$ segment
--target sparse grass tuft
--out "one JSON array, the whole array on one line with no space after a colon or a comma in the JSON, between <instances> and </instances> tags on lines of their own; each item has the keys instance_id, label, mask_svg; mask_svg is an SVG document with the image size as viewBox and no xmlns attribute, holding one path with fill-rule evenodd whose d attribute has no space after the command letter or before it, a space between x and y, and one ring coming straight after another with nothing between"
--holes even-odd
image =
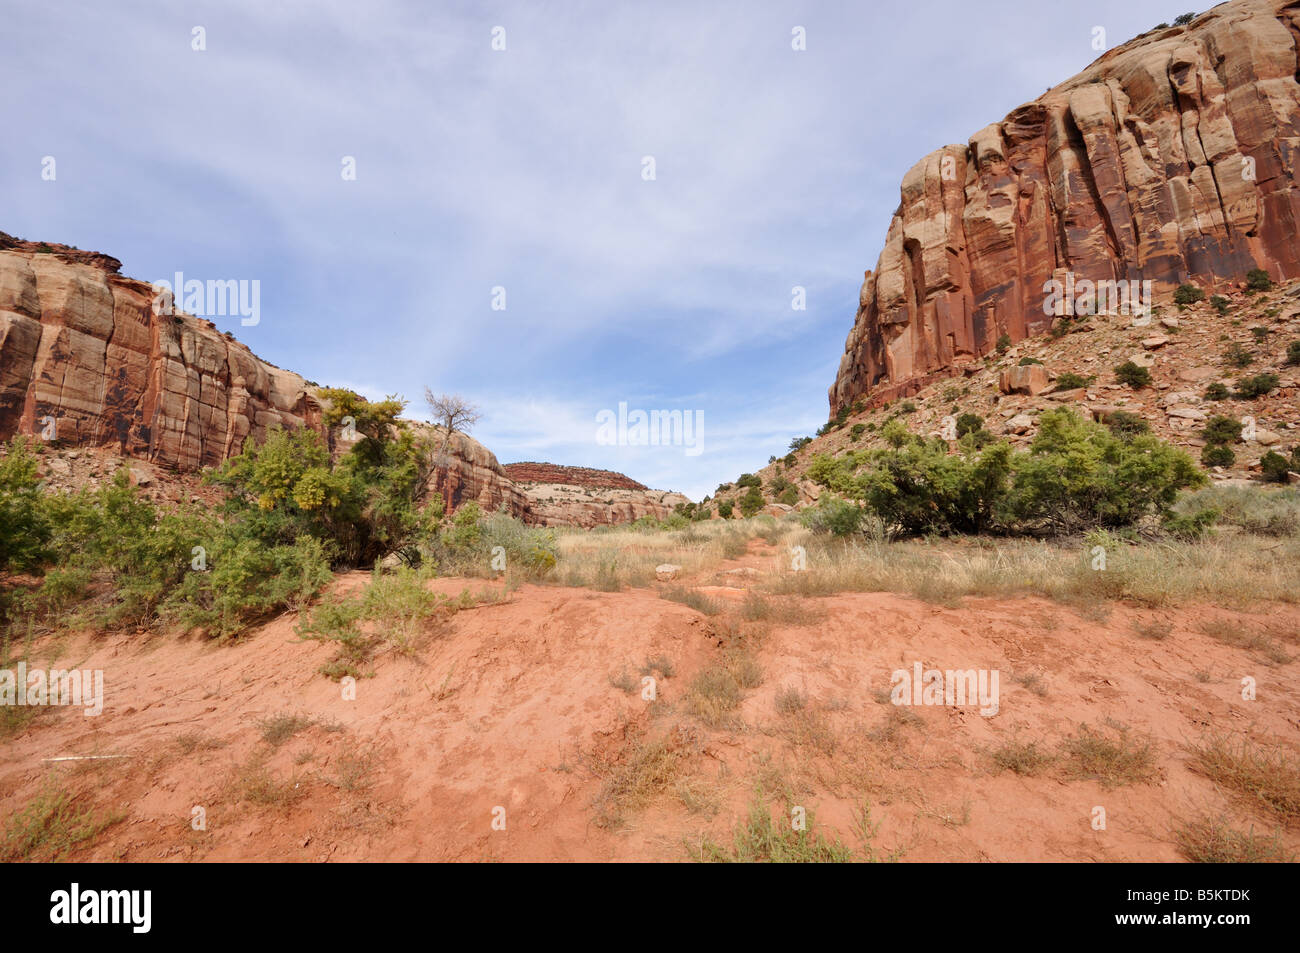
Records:
<instances>
[{"instance_id":1,"label":"sparse grass tuft","mask_svg":"<svg viewBox=\"0 0 1300 953\"><path fill-rule=\"evenodd\" d=\"M274 747L278 747L287 741L297 733L311 726L315 722L312 718L299 714L280 713L257 722L263 740Z\"/></svg>"},{"instance_id":2,"label":"sparse grass tuft","mask_svg":"<svg viewBox=\"0 0 1300 953\"><path fill-rule=\"evenodd\" d=\"M1188 822L1174 832L1174 838L1180 852L1193 863L1251 863L1291 862L1295 859L1285 850L1279 833L1270 838L1256 835L1252 827L1247 833L1232 828L1226 818L1205 816Z\"/></svg>"},{"instance_id":3,"label":"sparse grass tuft","mask_svg":"<svg viewBox=\"0 0 1300 953\"><path fill-rule=\"evenodd\" d=\"M709 616L719 615L723 610L722 606L715 600L696 590L680 586L674 586L664 590L661 594L662 598L683 604L696 611Z\"/></svg>"},{"instance_id":4,"label":"sparse grass tuft","mask_svg":"<svg viewBox=\"0 0 1300 953\"><path fill-rule=\"evenodd\" d=\"M1115 726L1115 736L1109 737L1082 724L1077 735L1063 742L1062 749L1069 762L1070 774L1073 778L1098 780L1106 787L1149 781L1155 775L1155 748L1151 740L1135 741L1126 727Z\"/></svg>"},{"instance_id":5,"label":"sparse grass tuft","mask_svg":"<svg viewBox=\"0 0 1300 953\"><path fill-rule=\"evenodd\" d=\"M90 807L78 807L79 799L64 790L57 790L52 782L11 818L0 845L0 862L47 862L64 860L72 850L123 819L126 812L102 812Z\"/></svg>"},{"instance_id":6,"label":"sparse grass tuft","mask_svg":"<svg viewBox=\"0 0 1300 953\"><path fill-rule=\"evenodd\" d=\"M1291 823L1300 817L1300 764L1293 755L1280 747L1264 748L1247 738L1233 739L1226 735L1213 735L1193 749L1193 759L1190 766L1216 783L1245 795L1257 804Z\"/></svg>"},{"instance_id":7,"label":"sparse grass tuft","mask_svg":"<svg viewBox=\"0 0 1300 953\"><path fill-rule=\"evenodd\" d=\"M1039 749L1036 742L1024 742L1008 741L990 753L993 761L1000 770L1009 770L1021 776L1032 776L1040 773L1054 760L1052 755Z\"/></svg>"}]
</instances>

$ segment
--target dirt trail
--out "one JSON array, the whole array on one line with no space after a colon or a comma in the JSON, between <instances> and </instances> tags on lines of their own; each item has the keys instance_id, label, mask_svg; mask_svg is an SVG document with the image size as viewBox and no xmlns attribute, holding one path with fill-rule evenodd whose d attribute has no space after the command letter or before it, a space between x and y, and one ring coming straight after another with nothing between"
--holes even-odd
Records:
<instances>
[{"instance_id":1,"label":"dirt trail","mask_svg":"<svg viewBox=\"0 0 1300 953\"><path fill-rule=\"evenodd\" d=\"M765 677L737 709L743 724L715 732L691 720L681 703L692 676L718 659L733 614L706 617L649 589L613 593L527 584L507 602L460 612L412 656L380 655L350 701L317 670L334 651L294 636L295 615L283 616L227 647L168 637L74 636L36 647L29 665L47 664L56 645L58 665L104 670L106 702L102 717L49 708L2 742L0 826L51 787L125 817L69 856L79 860L684 860L705 835L728 844L734 823L745 816L756 785L814 810L818 820L852 841L855 809L871 805L877 850L911 860L1177 860L1170 830L1191 816L1228 811L1237 826L1272 832L1281 825L1189 769L1189 747L1212 729L1296 748L1300 733L1300 695L1292 663L1271 663L1252 650L1223 645L1198 629L1211 614L1272 635L1292 655L1300 628L1300 609L1282 606L1243 616L1216 609L1144 610L1116 605L1103 622L1041 599L970 600L955 610L887 594L850 594L800 601L801 624L771 621L758 655ZM1151 781L1108 788L1098 781L1070 779L1058 766L1032 778L996 770L987 752L1013 738L1053 749L1083 723L1099 729L1111 720L1155 741L1157 769ZM609 829L598 824L601 786L633 757L640 739L686 738L676 778L644 807ZM924 668L999 670L1000 711L988 719L972 708L890 706L890 672ZM625 670L638 682L643 661L665 655L675 668L652 704L614 684ZM300 714L312 722L277 745L263 739L262 721L280 714ZM757 548L721 569L770 570L781 552ZM794 714L778 712L777 694L793 688L806 694L808 706ZM1135 620L1169 627L1162 640L1135 635ZM122 754L124 759L43 763L45 757ZM721 585L740 594L757 580L742 572ZM1257 679L1258 700L1241 700L1241 677ZM207 830L190 829L194 806L206 810ZM1095 806L1106 808L1107 830L1090 827ZM363 573L339 578L341 590L364 585ZM457 594L465 580L438 580L438 589ZM1300 848L1300 830L1282 831L1289 849ZM494 809L505 808L505 831L492 829Z\"/></svg>"}]
</instances>

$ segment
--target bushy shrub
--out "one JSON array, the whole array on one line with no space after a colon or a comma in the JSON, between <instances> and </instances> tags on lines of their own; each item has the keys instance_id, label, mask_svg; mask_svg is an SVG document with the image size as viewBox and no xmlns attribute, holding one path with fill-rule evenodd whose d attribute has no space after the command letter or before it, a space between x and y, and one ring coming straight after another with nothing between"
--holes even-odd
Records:
<instances>
[{"instance_id":1,"label":"bushy shrub","mask_svg":"<svg viewBox=\"0 0 1300 953\"><path fill-rule=\"evenodd\" d=\"M1286 363L1289 365L1295 365L1300 364L1300 341L1293 341L1288 344L1287 350Z\"/></svg>"},{"instance_id":2,"label":"bushy shrub","mask_svg":"<svg viewBox=\"0 0 1300 953\"><path fill-rule=\"evenodd\" d=\"M1165 515L1182 490L1203 485L1207 480L1190 456L1149 434L1120 437L1105 427L1083 419L1067 407L1040 414L1039 428L1027 454L1018 454L1012 465L1015 473L1008 507L1016 523L1070 533L1088 528L1130 526L1150 515Z\"/></svg>"},{"instance_id":3,"label":"bushy shrub","mask_svg":"<svg viewBox=\"0 0 1300 953\"><path fill-rule=\"evenodd\" d=\"M1091 376L1087 377L1071 372L1066 372L1057 376L1055 383L1055 391L1064 391L1088 387L1095 378Z\"/></svg>"},{"instance_id":4,"label":"bushy shrub","mask_svg":"<svg viewBox=\"0 0 1300 953\"><path fill-rule=\"evenodd\" d=\"M1000 353L1004 352L1010 348L1012 344L1012 340L1009 334L1003 333L998 338L995 346L996 350Z\"/></svg>"},{"instance_id":5,"label":"bushy shrub","mask_svg":"<svg viewBox=\"0 0 1300 953\"><path fill-rule=\"evenodd\" d=\"M1224 354L1224 362L1232 367L1241 368L1247 367L1254 362L1254 356L1249 350L1238 343L1233 343Z\"/></svg>"},{"instance_id":6,"label":"bushy shrub","mask_svg":"<svg viewBox=\"0 0 1300 953\"><path fill-rule=\"evenodd\" d=\"M728 500L722 500L718 502L718 512L720 517L724 519L728 519L732 518L734 505L732 501Z\"/></svg>"},{"instance_id":7,"label":"bushy shrub","mask_svg":"<svg viewBox=\"0 0 1300 953\"><path fill-rule=\"evenodd\" d=\"M982 417L972 413L964 413L956 418L956 433L959 439L967 435L981 431L984 426L984 421Z\"/></svg>"},{"instance_id":8,"label":"bushy shrub","mask_svg":"<svg viewBox=\"0 0 1300 953\"><path fill-rule=\"evenodd\" d=\"M1149 386L1151 382L1151 375L1148 369L1130 360L1114 368L1115 377L1117 382L1139 389Z\"/></svg>"},{"instance_id":9,"label":"bushy shrub","mask_svg":"<svg viewBox=\"0 0 1300 953\"><path fill-rule=\"evenodd\" d=\"M1290 470L1290 462L1287 457L1273 451L1268 451L1260 461L1261 467L1261 475L1266 482L1288 483L1288 474Z\"/></svg>"},{"instance_id":10,"label":"bushy shrub","mask_svg":"<svg viewBox=\"0 0 1300 953\"><path fill-rule=\"evenodd\" d=\"M1237 383L1236 397L1243 399L1255 399L1266 395L1277 388L1280 382L1277 374L1268 372L1239 379Z\"/></svg>"},{"instance_id":11,"label":"bushy shrub","mask_svg":"<svg viewBox=\"0 0 1300 953\"><path fill-rule=\"evenodd\" d=\"M25 571L41 565L49 557L47 546L51 532L40 487L39 460L24 436L13 441L0 461L0 571Z\"/></svg>"},{"instance_id":12,"label":"bushy shrub","mask_svg":"<svg viewBox=\"0 0 1300 953\"><path fill-rule=\"evenodd\" d=\"M833 496L827 496L820 500L817 505L804 511L800 518L803 525L815 532L823 532L839 537L846 537L856 532L862 523L864 512L861 506Z\"/></svg>"},{"instance_id":13,"label":"bushy shrub","mask_svg":"<svg viewBox=\"0 0 1300 953\"><path fill-rule=\"evenodd\" d=\"M1204 396L1205 400L1216 401L1222 401L1227 399L1232 395L1227 386L1219 382L1213 382L1207 386Z\"/></svg>"},{"instance_id":14,"label":"bushy shrub","mask_svg":"<svg viewBox=\"0 0 1300 953\"><path fill-rule=\"evenodd\" d=\"M759 512L765 504L765 500L759 485L750 485L748 490L740 499L739 503L742 515L748 518Z\"/></svg>"},{"instance_id":15,"label":"bushy shrub","mask_svg":"<svg viewBox=\"0 0 1300 953\"><path fill-rule=\"evenodd\" d=\"M1247 286L1247 290L1253 292L1268 291L1273 287L1273 283L1267 271L1260 268L1250 269L1246 276Z\"/></svg>"},{"instance_id":16,"label":"bushy shrub","mask_svg":"<svg viewBox=\"0 0 1300 953\"><path fill-rule=\"evenodd\" d=\"M1205 299L1206 296L1204 291L1195 285L1185 283L1181 285L1175 290L1174 297L1174 302L1181 307L1197 303Z\"/></svg>"},{"instance_id":17,"label":"bushy shrub","mask_svg":"<svg viewBox=\"0 0 1300 953\"><path fill-rule=\"evenodd\" d=\"M761 478L754 474L750 473L744 473L735 481L736 488L761 487L762 483Z\"/></svg>"},{"instance_id":18,"label":"bushy shrub","mask_svg":"<svg viewBox=\"0 0 1300 953\"><path fill-rule=\"evenodd\" d=\"M1206 467L1231 467L1235 462L1235 454L1228 446L1221 444L1208 444L1202 449L1201 460Z\"/></svg>"},{"instance_id":19,"label":"bushy shrub","mask_svg":"<svg viewBox=\"0 0 1300 953\"><path fill-rule=\"evenodd\" d=\"M1117 411L1109 415L1106 424L1112 433L1122 437L1126 437L1149 433L1151 429L1149 424L1141 417L1128 411Z\"/></svg>"},{"instance_id":20,"label":"bushy shrub","mask_svg":"<svg viewBox=\"0 0 1300 953\"><path fill-rule=\"evenodd\" d=\"M1242 431L1242 424L1240 420L1220 415L1216 415L1208 419L1201 435L1208 445L1224 445L1233 443L1240 439Z\"/></svg>"},{"instance_id":21,"label":"bushy shrub","mask_svg":"<svg viewBox=\"0 0 1300 953\"><path fill-rule=\"evenodd\" d=\"M1210 298L1210 305L1213 306L1220 316L1226 315L1230 306L1230 299L1219 295L1215 295Z\"/></svg>"},{"instance_id":22,"label":"bushy shrub","mask_svg":"<svg viewBox=\"0 0 1300 953\"><path fill-rule=\"evenodd\" d=\"M866 430L866 425L863 423L855 423L850 431L850 439L855 442L859 440L862 435Z\"/></svg>"}]
</instances>

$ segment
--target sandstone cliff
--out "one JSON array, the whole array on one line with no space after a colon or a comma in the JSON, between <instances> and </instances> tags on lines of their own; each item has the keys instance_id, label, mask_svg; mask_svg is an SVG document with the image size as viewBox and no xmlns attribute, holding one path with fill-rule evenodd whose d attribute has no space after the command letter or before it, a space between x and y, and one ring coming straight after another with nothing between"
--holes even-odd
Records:
<instances>
[{"instance_id":1,"label":"sandstone cliff","mask_svg":"<svg viewBox=\"0 0 1300 953\"><path fill-rule=\"evenodd\" d=\"M300 376L262 362L242 344L221 334L211 322L186 315L156 315L152 306L154 295L151 285L119 275L120 262L105 255L59 246L22 242L0 233L0 440L18 433L40 433L49 417L54 419L54 436L63 444L106 448L184 471L217 464L241 447L246 435L261 439L270 425L321 427L320 408Z\"/></svg>"},{"instance_id":2,"label":"sandstone cliff","mask_svg":"<svg viewBox=\"0 0 1300 953\"><path fill-rule=\"evenodd\" d=\"M670 515L678 504L689 502L685 496L677 493L652 490L622 474L611 471L537 463L506 464L504 471L518 484L528 498L529 510L528 521L543 526L577 526L587 528L628 523L642 517L662 519Z\"/></svg>"},{"instance_id":3,"label":"sandstone cliff","mask_svg":"<svg viewBox=\"0 0 1300 953\"><path fill-rule=\"evenodd\" d=\"M108 256L59 245L21 241L0 232L0 442L20 433L39 434L52 417L59 453L51 476L58 485L93 485L114 468L111 457L145 459L159 469L177 472L174 480L160 480L156 471L135 470L157 499L179 499L201 491L192 471L217 464L240 450L247 435L261 441L270 427L314 427L338 450L345 449L338 434L324 434L322 407L315 388L298 375L262 362L244 345L217 330L211 322L185 314L155 315L152 285L120 275L120 262ZM472 499L487 511L502 511L533 524L591 526L627 522L646 515L662 518L686 497L651 490L619 473L545 464L515 464L518 486L491 451L473 438L456 432L447 443L429 492L441 495L455 509ZM443 451L443 431L419 423L438 455ZM105 451L108 457L81 452Z\"/></svg>"},{"instance_id":4,"label":"sandstone cliff","mask_svg":"<svg viewBox=\"0 0 1300 953\"><path fill-rule=\"evenodd\" d=\"M864 397L870 406L906 395L991 351L1003 333L1015 341L1047 329L1054 318L1044 313L1044 284L1069 272L1091 281L1152 280L1158 294L1190 279L1211 286L1241 279L1250 268L1263 267L1277 280L1300 275L1300 194L1295 177L1300 133L1297 39L1300 35L1300 4L1266 0L1234 0L1197 17L1189 26L1154 31L1104 54L1084 72L973 135L967 144L946 146L921 160L907 173L879 262L862 284L858 311L829 398L832 414Z\"/></svg>"}]
</instances>

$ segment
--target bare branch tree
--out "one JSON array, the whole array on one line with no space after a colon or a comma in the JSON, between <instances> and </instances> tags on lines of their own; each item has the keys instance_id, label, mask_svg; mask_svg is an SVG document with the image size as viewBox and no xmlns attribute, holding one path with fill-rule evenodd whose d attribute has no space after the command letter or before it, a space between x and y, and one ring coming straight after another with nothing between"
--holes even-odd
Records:
<instances>
[{"instance_id":1,"label":"bare branch tree","mask_svg":"<svg viewBox=\"0 0 1300 953\"><path fill-rule=\"evenodd\" d=\"M445 429L443 443L435 461L441 468L444 474L449 474L450 461L447 452L453 431L467 435L472 426L481 418L481 411L477 406L456 395L436 394L426 385L425 392L426 402L436 423ZM444 511L449 512L451 508L449 475L444 481Z\"/></svg>"}]
</instances>

